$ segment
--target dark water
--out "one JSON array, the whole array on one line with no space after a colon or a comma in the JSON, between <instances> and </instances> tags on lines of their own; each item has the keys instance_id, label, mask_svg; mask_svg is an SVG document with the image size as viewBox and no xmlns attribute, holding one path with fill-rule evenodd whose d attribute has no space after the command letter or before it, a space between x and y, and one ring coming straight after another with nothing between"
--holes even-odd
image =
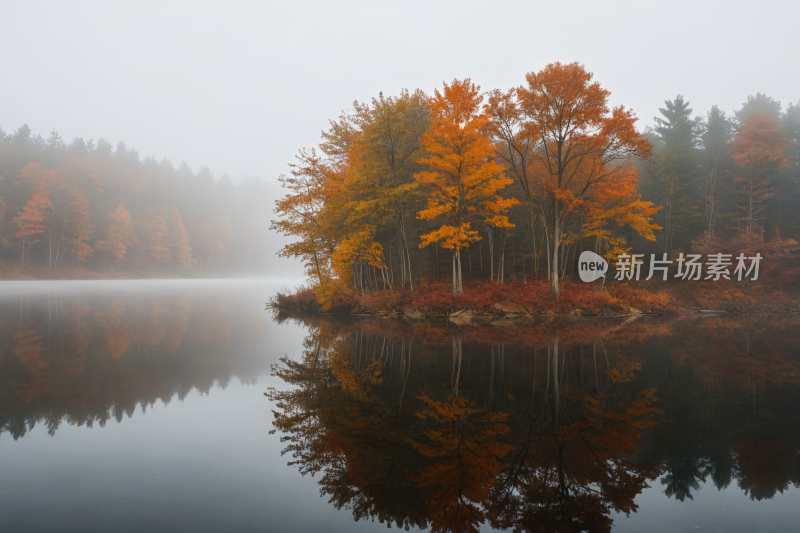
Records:
<instances>
[{"instance_id":1,"label":"dark water","mask_svg":"<svg viewBox=\"0 0 800 533\"><path fill-rule=\"evenodd\" d=\"M243 531L372 531L388 527L442 531L800 531L800 320L787 316L523 322L500 324L417 323L386 320L343 321L274 315L263 304L278 287L264 282L158 282L0 283L0 531Z\"/></svg>"}]
</instances>

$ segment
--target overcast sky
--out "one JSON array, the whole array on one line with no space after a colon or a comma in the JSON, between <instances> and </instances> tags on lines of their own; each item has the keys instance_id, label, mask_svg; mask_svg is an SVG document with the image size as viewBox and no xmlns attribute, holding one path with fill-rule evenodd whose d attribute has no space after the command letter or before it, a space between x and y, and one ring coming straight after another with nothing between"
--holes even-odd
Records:
<instances>
[{"instance_id":1,"label":"overcast sky","mask_svg":"<svg viewBox=\"0 0 800 533\"><path fill-rule=\"evenodd\" d=\"M366 100L382 92L395 95L403 87L429 92L447 79L470 77L485 90L521 85L525 74L555 61L583 63L612 94L613 103L634 108L642 127L650 123L664 100L683 93L698 115L715 103L729 112L739 107L749 94L761 91L786 104L800 100L800 69L798 65L800 1L692 2L489 2L377 2L147 2L45 2L0 0L0 125L8 134L24 122L45 138L54 127L64 137L105 138L115 144L121 140L144 156L168 157L176 165L184 160L195 170L206 164L218 178L225 171L236 181L247 174L274 182L298 148L317 145L320 131L355 99Z\"/></svg>"}]
</instances>

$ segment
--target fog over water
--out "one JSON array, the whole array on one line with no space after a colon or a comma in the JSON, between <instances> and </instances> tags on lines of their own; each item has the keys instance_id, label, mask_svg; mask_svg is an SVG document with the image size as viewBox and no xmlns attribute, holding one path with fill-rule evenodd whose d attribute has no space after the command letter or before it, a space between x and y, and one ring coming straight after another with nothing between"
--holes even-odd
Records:
<instances>
[{"instance_id":1,"label":"fog over water","mask_svg":"<svg viewBox=\"0 0 800 533\"><path fill-rule=\"evenodd\" d=\"M380 528L459 533L482 531L791 531L800 525L800 73L797 67L799 2L792 0L651 3L628 1L297 2L141 1L0 1L0 115L0 531L374 531ZM577 258L587 249L609 264L605 279L580 281ZM586 119L581 127L551 131L567 115ZM613 259L634 254L628 272ZM571 105L551 105L544 92Z\"/></svg>"},{"instance_id":2,"label":"fog over water","mask_svg":"<svg viewBox=\"0 0 800 533\"><path fill-rule=\"evenodd\" d=\"M586 525L585 531L792 529L796 524L799 460L797 320L791 316L675 317L521 320L509 327L369 318L312 317L264 311L264 301L279 287L259 280L130 281L3 282L0 286L0 324L0 358L0 527L1 531L116 530L224 531L258 527L278 531L372 531L382 529L469 531L554 529L559 525ZM450 410L467 412L462 425L447 422Z\"/></svg>"}]
</instances>

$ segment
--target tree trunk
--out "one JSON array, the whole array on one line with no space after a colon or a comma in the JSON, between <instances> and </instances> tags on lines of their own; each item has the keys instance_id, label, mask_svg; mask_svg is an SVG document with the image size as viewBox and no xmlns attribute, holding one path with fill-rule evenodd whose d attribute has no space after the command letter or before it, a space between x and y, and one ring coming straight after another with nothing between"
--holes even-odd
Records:
<instances>
[{"instance_id":1,"label":"tree trunk","mask_svg":"<svg viewBox=\"0 0 800 533\"><path fill-rule=\"evenodd\" d=\"M512 262L511 280L515 279L515 277L516 271L515 273L516 264L515 243L514 244L513 232L511 236L512 252Z\"/></svg>"},{"instance_id":2,"label":"tree trunk","mask_svg":"<svg viewBox=\"0 0 800 533\"><path fill-rule=\"evenodd\" d=\"M456 253L454 250L452 257L452 277L453 293L456 294L458 293L457 288L456 261Z\"/></svg>"},{"instance_id":3,"label":"tree trunk","mask_svg":"<svg viewBox=\"0 0 800 533\"><path fill-rule=\"evenodd\" d=\"M551 258L550 243L550 235L548 230L545 225L545 233L544 237L546 245L546 254L547 262L547 278L549 282L552 278Z\"/></svg>"},{"instance_id":4,"label":"tree trunk","mask_svg":"<svg viewBox=\"0 0 800 533\"><path fill-rule=\"evenodd\" d=\"M389 243L389 248L388 257L389 259L388 264L388 268L391 269L391 273L387 273L387 277L389 277L390 282L389 280L390 288L394 280L393 279L393 269L391 240Z\"/></svg>"},{"instance_id":5,"label":"tree trunk","mask_svg":"<svg viewBox=\"0 0 800 533\"><path fill-rule=\"evenodd\" d=\"M535 224L535 220L536 220L533 206L529 203L530 227L532 241L532 245L533 264L532 266L534 279L538 278L538 275L536 259L536 245ZM525 263L525 257L523 252L523 266Z\"/></svg>"},{"instance_id":6,"label":"tree trunk","mask_svg":"<svg viewBox=\"0 0 800 533\"><path fill-rule=\"evenodd\" d=\"M406 282L406 269L404 253L405 243L401 239L401 244L399 252L399 257L401 269L401 286L405 288Z\"/></svg>"},{"instance_id":7,"label":"tree trunk","mask_svg":"<svg viewBox=\"0 0 800 533\"><path fill-rule=\"evenodd\" d=\"M458 278L457 287L457 293L462 295L463 291L462 272L461 264L461 260L460 249L456 249L457 269L457 280Z\"/></svg>"},{"instance_id":8,"label":"tree trunk","mask_svg":"<svg viewBox=\"0 0 800 533\"><path fill-rule=\"evenodd\" d=\"M409 287L413 292L413 281L412 268L410 254L407 243L406 244L406 252L408 261L409 279Z\"/></svg>"},{"instance_id":9,"label":"tree trunk","mask_svg":"<svg viewBox=\"0 0 800 533\"><path fill-rule=\"evenodd\" d=\"M493 257L494 255L493 230L491 226L487 226L488 249L489 253L490 273L490 280L494 282L494 266Z\"/></svg>"},{"instance_id":10,"label":"tree trunk","mask_svg":"<svg viewBox=\"0 0 800 533\"><path fill-rule=\"evenodd\" d=\"M411 261L409 248L406 234L405 225L404 212L402 207L398 208L399 230L403 246L402 245L401 254L403 263L403 271L404 275L403 280L403 286L405 286L406 260L408 269L407 271L409 287L413 292L413 279Z\"/></svg>"},{"instance_id":11,"label":"tree trunk","mask_svg":"<svg viewBox=\"0 0 800 533\"><path fill-rule=\"evenodd\" d=\"M504 228L502 231L502 246L500 252L499 260L498 279L498 283L504 283L505 262L506 240L506 231Z\"/></svg>"},{"instance_id":12,"label":"tree trunk","mask_svg":"<svg viewBox=\"0 0 800 533\"><path fill-rule=\"evenodd\" d=\"M554 209L553 242L552 264L550 269L551 277L551 288L557 299L559 298L559 259L560 227L560 214L559 203L556 199Z\"/></svg>"}]
</instances>

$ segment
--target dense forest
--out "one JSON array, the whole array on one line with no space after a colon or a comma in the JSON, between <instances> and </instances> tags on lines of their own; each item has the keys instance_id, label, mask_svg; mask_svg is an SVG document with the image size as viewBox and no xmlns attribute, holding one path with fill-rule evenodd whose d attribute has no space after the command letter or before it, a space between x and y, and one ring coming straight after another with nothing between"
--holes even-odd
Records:
<instances>
[{"instance_id":1,"label":"dense forest","mask_svg":"<svg viewBox=\"0 0 800 533\"><path fill-rule=\"evenodd\" d=\"M101 138L96 142L77 137L68 143L54 130L47 139L33 133L26 124L11 133L0 130L0 260L3 278L124 277L183 277L267 274L267 261L275 261L268 234L270 186L254 178L246 178L234 185L227 174L216 180L206 166L195 173L184 162L177 168L168 160L157 161L154 157L140 158L139 153L120 142L115 146Z\"/></svg>"},{"instance_id":2,"label":"dense forest","mask_svg":"<svg viewBox=\"0 0 800 533\"><path fill-rule=\"evenodd\" d=\"M729 113L716 106L697 114L682 94L666 101L652 127L640 129L633 110L609 105L610 95L583 65L555 63L525 76L518 88L484 91L469 79L451 81L429 95L417 90L355 103L324 131L318 149L302 149L282 182L288 193L278 203L273 228L297 240L280 253L302 259L317 300L324 305L343 296L452 280L452 293L462 293L464 279L546 281L558 297L560 280L572 279L581 250L593 250L613 262L622 253L665 254L672 260L684 253L761 253L768 273L788 282L796 282L800 229L800 102L785 107L765 94L750 95L738 110Z\"/></svg>"}]
</instances>

